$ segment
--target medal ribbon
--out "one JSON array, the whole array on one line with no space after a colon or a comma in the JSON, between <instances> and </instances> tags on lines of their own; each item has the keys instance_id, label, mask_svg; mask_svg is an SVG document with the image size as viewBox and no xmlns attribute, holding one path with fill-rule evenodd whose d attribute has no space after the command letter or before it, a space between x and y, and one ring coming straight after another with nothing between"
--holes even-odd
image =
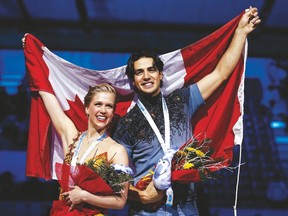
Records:
<instances>
[{"instance_id":1,"label":"medal ribbon","mask_svg":"<svg viewBox=\"0 0 288 216\"><path fill-rule=\"evenodd\" d=\"M158 128L155 123L150 114L142 103L138 98L137 103L137 104L139 108L147 120L154 132L158 140L159 141L164 152L164 154L166 154L168 149L170 149L170 123L169 114L166 102L164 97L162 93L162 106L164 118L165 139L165 142Z\"/></svg>"},{"instance_id":2,"label":"medal ribbon","mask_svg":"<svg viewBox=\"0 0 288 216\"><path fill-rule=\"evenodd\" d=\"M95 146L100 142L107 137L107 133L106 132L101 135L101 136L94 140L85 153L80 160L79 164L83 164L86 158ZM71 163L72 166L76 166L77 158L79 154L82 144L83 138L87 135L87 131L80 136L79 142L75 150Z\"/></svg>"}]
</instances>

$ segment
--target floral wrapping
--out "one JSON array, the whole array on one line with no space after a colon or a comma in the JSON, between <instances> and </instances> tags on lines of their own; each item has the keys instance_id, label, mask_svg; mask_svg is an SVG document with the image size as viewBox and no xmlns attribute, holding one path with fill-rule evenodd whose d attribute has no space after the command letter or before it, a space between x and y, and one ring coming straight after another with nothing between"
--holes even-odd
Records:
<instances>
[{"instance_id":1,"label":"floral wrapping","mask_svg":"<svg viewBox=\"0 0 288 216\"><path fill-rule=\"evenodd\" d=\"M105 153L89 160L83 165L77 165L73 167L65 163L64 164L56 163L56 173L58 180L63 192L69 191L71 186L76 185L85 190L93 194L102 195L120 195L120 193L123 188L123 183L127 182L132 180L131 172L124 172L123 169L116 170L112 164L107 161L107 157L106 153ZM75 215L96 215L99 213L107 213L107 210L105 209L88 204L83 204L75 206L73 210L69 212L70 205L69 207L64 199L55 201L54 200L50 215L52 216Z\"/></svg>"}]
</instances>

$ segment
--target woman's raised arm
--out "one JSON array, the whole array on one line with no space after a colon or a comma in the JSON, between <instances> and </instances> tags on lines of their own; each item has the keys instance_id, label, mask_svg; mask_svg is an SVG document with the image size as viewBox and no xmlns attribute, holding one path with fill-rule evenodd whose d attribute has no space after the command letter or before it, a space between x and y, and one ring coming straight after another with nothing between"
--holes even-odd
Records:
<instances>
[{"instance_id":1,"label":"woman's raised arm","mask_svg":"<svg viewBox=\"0 0 288 216\"><path fill-rule=\"evenodd\" d=\"M74 138L78 131L76 127L72 121L71 120L64 112L61 107L56 97L52 94L47 92L41 91L39 91L39 95L40 95L44 103L46 109L51 119L52 123L61 139L64 152L66 154L68 150L68 145L71 144L73 138Z\"/></svg>"}]
</instances>

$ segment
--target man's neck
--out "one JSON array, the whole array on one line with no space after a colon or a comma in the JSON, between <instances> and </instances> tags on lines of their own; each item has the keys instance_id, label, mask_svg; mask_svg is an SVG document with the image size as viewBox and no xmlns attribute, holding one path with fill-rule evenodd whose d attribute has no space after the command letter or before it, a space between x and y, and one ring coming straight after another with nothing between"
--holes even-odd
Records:
<instances>
[{"instance_id":1,"label":"man's neck","mask_svg":"<svg viewBox=\"0 0 288 216\"><path fill-rule=\"evenodd\" d=\"M147 106L147 103L151 105L154 105L161 104L161 91L160 93L154 96L153 96L146 94L138 94L139 96L140 101L145 105L146 104Z\"/></svg>"}]
</instances>

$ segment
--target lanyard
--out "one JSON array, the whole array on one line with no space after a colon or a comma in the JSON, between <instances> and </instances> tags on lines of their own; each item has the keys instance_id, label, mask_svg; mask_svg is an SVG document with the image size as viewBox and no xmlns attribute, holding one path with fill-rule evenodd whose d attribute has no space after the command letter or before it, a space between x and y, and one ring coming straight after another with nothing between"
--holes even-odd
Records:
<instances>
[{"instance_id":1,"label":"lanyard","mask_svg":"<svg viewBox=\"0 0 288 216\"><path fill-rule=\"evenodd\" d=\"M101 135L101 136L94 140L85 153L80 160L79 164L83 164L85 160L88 155L97 144L107 137L107 133L106 132ZM75 150L71 163L72 166L76 166L77 158L79 154L82 144L83 138L86 136L87 132L86 130L81 136L79 140L79 142Z\"/></svg>"},{"instance_id":2,"label":"lanyard","mask_svg":"<svg viewBox=\"0 0 288 216\"><path fill-rule=\"evenodd\" d=\"M170 149L170 125L169 114L166 102L162 93L162 105L163 113L164 117L165 141L164 141L162 136L159 130L151 116L145 107L139 99L137 100L137 104L139 108L145 117L152 128L158 140L159 141L164 152L164 154L166 154L168 149Z\"/></svg>"}]
</instances>

